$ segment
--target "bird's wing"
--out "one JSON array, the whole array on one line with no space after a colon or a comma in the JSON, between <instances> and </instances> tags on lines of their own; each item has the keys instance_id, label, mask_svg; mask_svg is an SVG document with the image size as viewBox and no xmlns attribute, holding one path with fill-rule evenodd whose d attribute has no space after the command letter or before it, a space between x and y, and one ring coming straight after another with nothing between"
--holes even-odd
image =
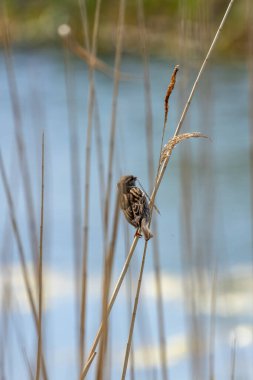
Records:
<instances>
[{"instance_id":1,"label":"bird's wing","mask_svg":"<svg viewBox=\"0 0 253 380\"><path fill-rule=\"evenodd\" d=\"M146 204L147 203L145 195L142 191L142 190L136 187L134 187L130 189L129 194L130 199L130 203L132 207L132 211L134 215L134 219L138 225L140 221L143 216Z\"/></svg>"},{"instance_id":2,"label":"bird's wing","mask_svg":"<svg viewBox=\"0 0 253 380\"><path fill-rule=\"evenodd\" d=\"M135 227L137 227L135 220L135 216L132 209L131 201L130 197L131 198L129 193L121 193L120 196L120 206L123 211L125 216L129 223L133 225Z\"/></svg>"},{"instance_id":3,"label":"bird's wing","mask_svg":"<svg viewBox=\"0 0 253 380\"><path fill-rule=\"evenodd\" d=\"M122 210L126 210L129 206L130 204L129 199L129 195L127 194L120 194L120 206Z\"/></svg>"}]
</instances>

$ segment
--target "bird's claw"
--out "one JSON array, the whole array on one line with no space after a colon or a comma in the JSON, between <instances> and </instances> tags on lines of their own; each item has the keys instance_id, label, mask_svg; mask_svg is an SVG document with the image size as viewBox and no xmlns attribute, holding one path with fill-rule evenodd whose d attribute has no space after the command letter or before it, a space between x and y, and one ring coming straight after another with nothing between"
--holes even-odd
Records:
<instances>
[{"instance_id":1,"label":"bird's claw","mask_svg":"<svg viewBox=\"0 0 253 380\"><path fill-rule=\"evenodd\" d=\"M142 235L139 231L138 229L137 229L134 236L135 237L141 238L142 236Z\"/></svg>"}]
</instances>

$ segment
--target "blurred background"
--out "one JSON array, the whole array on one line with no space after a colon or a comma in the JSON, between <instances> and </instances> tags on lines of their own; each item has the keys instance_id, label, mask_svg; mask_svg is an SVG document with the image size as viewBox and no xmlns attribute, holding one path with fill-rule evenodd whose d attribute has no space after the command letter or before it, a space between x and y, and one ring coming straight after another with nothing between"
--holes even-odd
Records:
<instances>
[{"instance_id":1,"label":"blurred background","mask_svg":"<svg viewBox=\"0 0 253 380\"><path fill-rule=\"evenodd\" d=\"M81 0L77 1L5 0L0 6L0 268L0 379L79 379L102 318L103 309L107 305L123 266L135 233L117 208L117 183L121 175L132 174L137 176L148 194L152 193L159 159L164 119L164 99L174 66L180 64L176 85L169 101L169 110L164 142L172 137L198 72L228 5L226 0L130 0ZM253 175L253 4L251 0L235 0L214 50L199 83L181 132L202 132L210 138L186 140L175 148L158 192L155 202L161 214L154 212L151 226L154 236L148 247L126 378L131 380L216 379L253 379ZM144 241L140 238L106 327L106 335L88 372L86 379L119 379L122 375L123 364L143 252Z\"/></svg>"}]
</instances>

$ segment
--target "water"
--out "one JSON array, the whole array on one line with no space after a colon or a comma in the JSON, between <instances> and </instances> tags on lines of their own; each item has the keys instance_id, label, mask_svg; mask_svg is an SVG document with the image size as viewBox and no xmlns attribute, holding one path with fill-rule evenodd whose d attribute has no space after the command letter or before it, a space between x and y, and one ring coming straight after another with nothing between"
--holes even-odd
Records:
<instances>
[{"instance_id":1,"label":"water","mask_svg":"<svg viewBox=\"0 0 253 380\"><path fill-rule=\"evenodd\" d=\"M218 62L209 67L199 87L185 122L183 132L199 131L209 135L209 140L184 142L175 149L156 200L162 215L158 217L160 254L165 315L165 325L171 378L190 379L191 359L189 339L191 307L184 284L188 284L188 295L193 296L192 283L195 289L197 319L203 340L200 356L202 378L207 378L212 279L216 264L218 269L216 288L217 299L216 308L215 370L217 378L229 378L233 342L236 335L236 379L249 379L253 377L252 356L253 343L252 328L252 274L250 162L249 157L249 96L247 68L244 63ZM70 139L63 53L55 50L16 51L14 57L15 73L23 122L18 127L22 129L30 171L37 221L36 229L39 233L40 197L40 176L41 132L45 132L46 155L45 164L45 264L46 310L44 322L46 355L50 378L55 379L75 378L77 358L76 346L75 287L74 278L72 216L72 184L70 152ZM117 114L116 159L113 176L113 198L120 173L133 173L139 177L144 187L148 189L147 153L146 146L144 90L142 80L143 68L140 59L124 56L122 70L132 75L134 80L120 83ZM5 358L5 369L9 378L27 378L27 371L19 346L22 339L30 361L34 361L35 334L27 301L15 242L8 215L6 199L1 181L0 186L1 214L1 300L6 291L4 285L11 276L13 297L9 330L2 329L2 335L7 334L9 342ZM150 248L147 258L134 336L135 362L138 379L151 379L155 370L161 376L158 352L156 297L152 252ZM92 142L89 258L88 262L89 284L88 295L87 350L95 335L100 319L101 271L103 267L100 197L101 190L98 173L98 159L93 132ZM1 150L14 198L15 209L28 262L32 261L27 214L14 137L14 123L3 55L0 54L0 102ZM76 135L81 188L80 205L76 217L80 224L83 217L84 154L87 127L89 86L87 68L80 60L71 59L72 98L74 110L71 127ZM152 59L150 63L154 155L155 163L159 153L163 121L163 99L174 63L163 60ZM127 290L124 284L111 316L112 380L120 377L129 323ZM98 72L96 76L96 91L98 99L104 163L107 170L113 86L113 80ZM168 137L172 135L199 66L190 69L182 64L175 90L170 101ZM113 283L115 283L125 260L124 220L121 216L116 252ZM134 294L144 241L140 241L132 262L133 290ZM192 239L192 251L187 238L187 217L183 200L190 206L190 227ZM180 174L184 170L191 175L184 189ZM2 302L1 321L3 327L5 307ZM112 57L104 57L105 61L112 67ZM182 253L187 261L182 264ZM15 371L10 363L15 360ZM143 350L149 351L143 359ZM135 232L130 228L131 239ZM89 378L94 378L93 368Z\"/></svg>"}]
</instances>

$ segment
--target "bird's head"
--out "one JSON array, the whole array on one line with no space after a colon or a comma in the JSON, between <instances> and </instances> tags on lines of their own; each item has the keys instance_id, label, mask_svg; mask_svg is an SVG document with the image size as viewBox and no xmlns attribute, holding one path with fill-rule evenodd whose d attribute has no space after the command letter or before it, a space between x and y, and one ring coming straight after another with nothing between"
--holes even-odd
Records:
<instances>
[{"instance_id":1,"label":"bird's head","mask_svg":"<svg viewBox=\"0 0 253 380\"><path fill-rule=\"evenodd\" d=\"M132 175L125 175L120 178L120 180L117 185L119 190L123 192L127 192L129 188L134 187L137 179L138 178Z\"/></svg>"}]
</instances>

